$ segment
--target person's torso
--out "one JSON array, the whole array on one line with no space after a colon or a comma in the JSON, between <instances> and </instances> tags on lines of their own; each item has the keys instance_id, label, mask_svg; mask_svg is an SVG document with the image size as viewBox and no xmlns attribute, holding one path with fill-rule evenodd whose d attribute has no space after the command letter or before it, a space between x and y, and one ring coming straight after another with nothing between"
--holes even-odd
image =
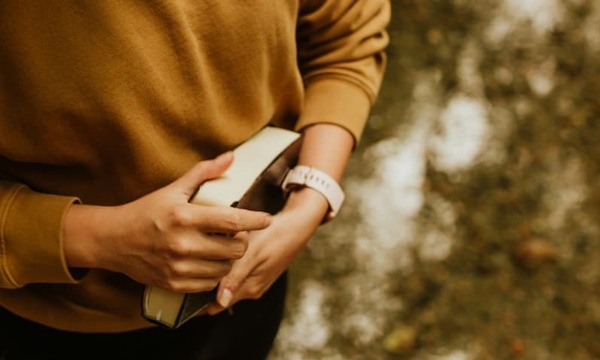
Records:
<instances>
[{"instance_id":1,"label":"person's torso","mask_svg":"<svg viewBox=\"0 0 600 360\"><path fill-rule=\"evenodd\" d=\"M270 121L286 127L292 126L302 104L302 81L297 67L295 40L296 2L275 0L230 1L214 0L132 1L105 0L37 1L1 0L0 5L0 178L23 183L38 191L80 197L84 203L106 205L125 203L165 185L189 169L195 162L210 157L243 141ZM121 276L97 271L77 285L32 285L16 290L2 289L3 302L25 317L44 320L48 325L84 331L96 330L117 331L141 326L141 286Z\"/></svg>"},{"instance_id":2,"label":"person's torso","mask_svg":"<svg viewBox=\"0 0 600 360\"><path fill-rule=\"evenodd\" d=\"M286 1L77 1L54 2L7 0L0 3L0 165L0 176L25 183L37 190L64 195L80 196L84 202L113 204L128 201L163 185L183 172L196 161L212 156L244 140L268 121L289 121L299 112L302 88L300 76L296 68L295 31L296 4Z\"/></svg>"}]
</instances>

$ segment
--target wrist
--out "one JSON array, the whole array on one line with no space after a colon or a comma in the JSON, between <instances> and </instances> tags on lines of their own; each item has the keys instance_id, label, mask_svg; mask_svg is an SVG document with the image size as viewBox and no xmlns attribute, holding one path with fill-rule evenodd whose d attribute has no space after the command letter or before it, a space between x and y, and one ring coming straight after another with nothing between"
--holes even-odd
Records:
<instances>
[{"instance_id":1,"label":"wrist","mask_svg":"<svg viewBox=\"0 0 600 360\"><path fill-rule=\"evenodd\" d=\"M298 187L287 192L287 199L285 207L288 210L293 210L297 209L301 210L301 214L311 214L320 221L326 215L329 210L329 205L323 196L313 189L306 187Z\"/></svg>"},{"instance_id":2,"label":"wrist","mask_svg":"<svg viewBox=\"0 0 600 360\"><path fill-rule=\"evenodd\" d=\"M106 229L107 225L104 213L106 208L88 205L74 204L68 211L65 217L63 229L63 244L66 261L68 266L72 268L88 268L99 267L97 258L100 253L97 250L98 237L102 236L102 228Z\"/></svg>"},{"instance_id":3,"label":"wrist","mask_svg":"<svg viewBox=\"0 0 600 360\"><path fill-rule=\"evenodd\" d=\"M301 189L309 189L319 194L327 206L328 211L323 218L323 222L327 222L335 217L339 211L345 197L344 193L337 181L326 173L313 167L299 165L289 171L282 184L282 188L285 193L289 193Z\"/></svg>"}]
</instances>

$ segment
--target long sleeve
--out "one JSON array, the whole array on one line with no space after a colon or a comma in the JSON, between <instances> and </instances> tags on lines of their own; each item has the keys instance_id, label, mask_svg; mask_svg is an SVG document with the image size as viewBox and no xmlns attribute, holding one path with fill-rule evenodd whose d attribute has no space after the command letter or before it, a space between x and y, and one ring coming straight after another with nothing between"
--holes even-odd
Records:
<instances>
[{"instance_id":1,"label":"long sleeve","mask_svg":"<svg viewBox=\"0 0 600 360\"><path fill-rule=\"evenodd\" d=\"M0 180L0 288L17 288L32 283L71 283L76 281L69 271L65 261L62 246L62 221L64 214L70 205L77 200L76 198L41 194L33 191L24 185Z\"/></svg>"},{"instance_id":2,"label":"long sleeve","mask_svg":"<svg viewBox=\"0 0 600 360\"><path fill-rule=\"evenodd\" d=\"M298 52L298 60L305 87L305 97L303 110L297 128L302 128L315 123L322 122L337 124L349 130L357 141L360 137L370 109L378 93L386 63L384 50L388 43L388 35L386 29L390 19L390 3L385 0L340 0L338 1L305 1L301 3L297 32Z\"/></svg>"},{"instance_id":3,"label":"long sleeve","mask_svg":"<svg viewBox=\"0 0 600 360\"><path fill-rule=\"evenodd\" d=\"M92 267L82 280L68 268L63 250L63 219L72 203L79 201L88 205L111 206L126 204L170 183L194 165L240 143L268 123L299 129L315 123L336 123L348 129L358 140L381 81L385 60L383 50L387 44L386 26L390 15L388 0L340 0L248 1L241 4L224 1L62 1L58 2L4 0L0 2L0 165L0 305L18 315L52 327L78 331L119 331L150 326L140 315L140 293L144 288L123 275Z\"/></svg>"}]
</instances>

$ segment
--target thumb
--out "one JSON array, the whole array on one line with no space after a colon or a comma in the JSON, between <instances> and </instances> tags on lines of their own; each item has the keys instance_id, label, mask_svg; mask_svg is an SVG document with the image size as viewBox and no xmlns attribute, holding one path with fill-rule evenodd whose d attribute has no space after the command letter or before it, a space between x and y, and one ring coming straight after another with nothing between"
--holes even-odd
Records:
<instances>
[{"instance_id":1,"label":"thumb","mask_svg":"<svg viewBox=\"0 0 600 360\"><path fill-rule=\"evenodd\" d=\"M225 172L233 162L234 157L233 152L228 151L213 159L199 162L186 173L172 183L173 186L182 190L190 198L201 184L208 180L216 178Z\"/></svg>"}]
</instances>

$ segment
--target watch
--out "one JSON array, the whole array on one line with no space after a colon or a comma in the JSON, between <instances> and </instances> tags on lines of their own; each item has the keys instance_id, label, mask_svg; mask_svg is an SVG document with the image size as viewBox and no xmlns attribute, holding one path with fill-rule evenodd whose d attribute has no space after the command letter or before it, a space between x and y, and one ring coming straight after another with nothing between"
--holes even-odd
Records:
<instances>
[{"instance_id":1,"label":"watch","mask_svg":"<svg viewBox=\"0 0 600 360\"><path fill-rule=\"evenodd\" d=\"M289 170L284 179L281 186L284 192L287 193L298 187L308 187L313 189L320 193L327 201L329 205L329 211L323 222L331 220L337 215L345 197L344 193L337 181L324 172L312 167L302 165L298 165Z\"/></svg>"}]
</instances>

